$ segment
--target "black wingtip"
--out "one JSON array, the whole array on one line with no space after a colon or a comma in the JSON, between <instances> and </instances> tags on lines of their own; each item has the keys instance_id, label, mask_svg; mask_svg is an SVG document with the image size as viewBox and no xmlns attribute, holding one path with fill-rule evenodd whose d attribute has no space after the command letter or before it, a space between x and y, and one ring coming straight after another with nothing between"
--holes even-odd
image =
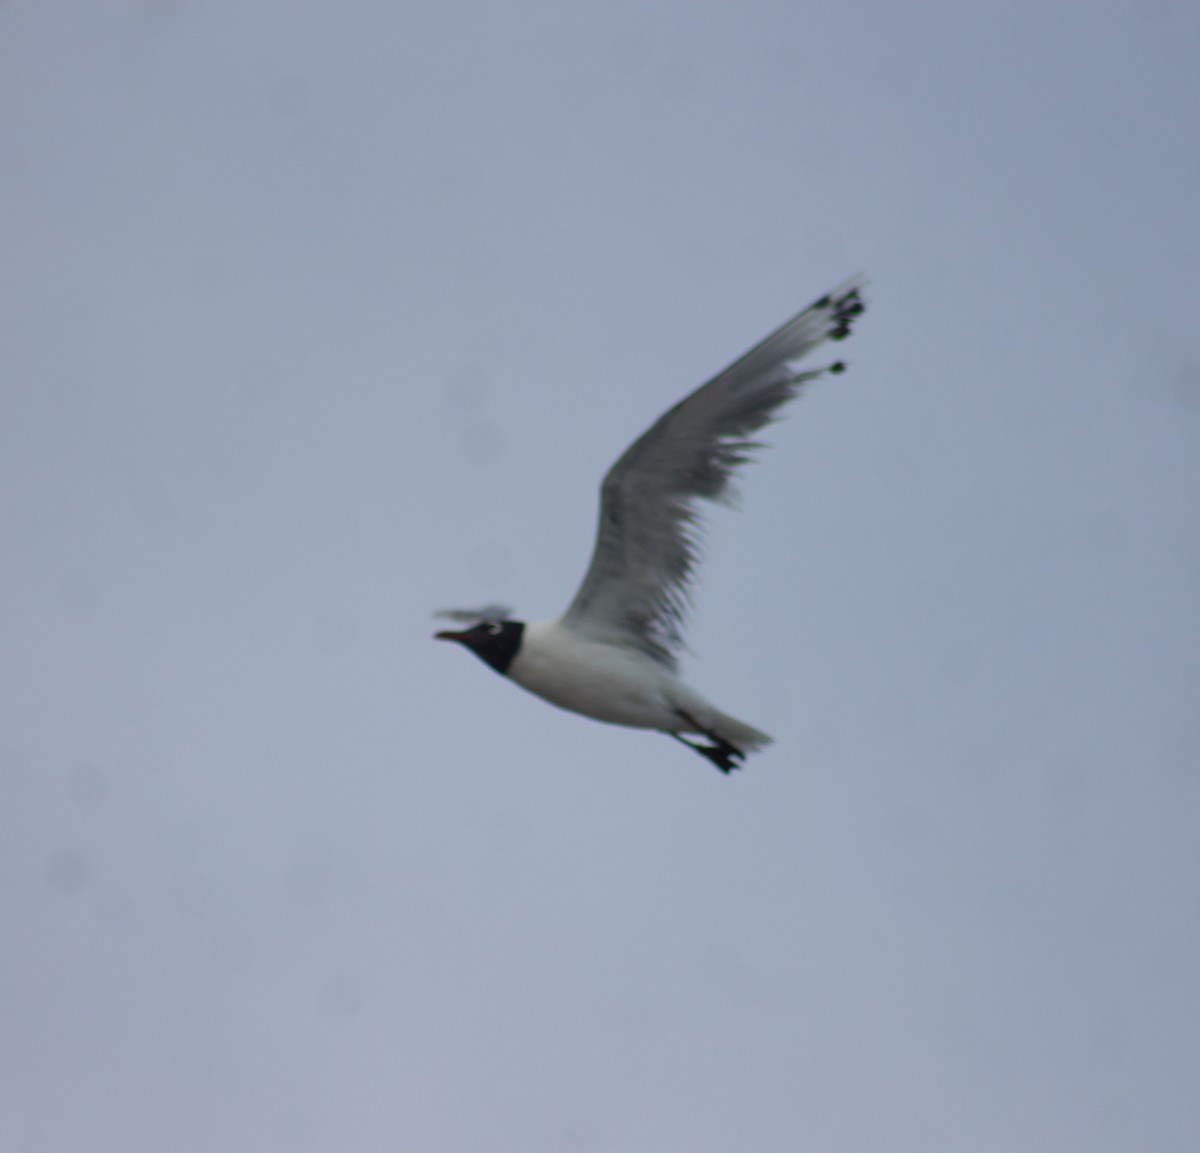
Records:
<instances>
[{"instance_id":1,"label":"black wingtip","mask_svg":"<svg viewBox=\"0 0 1200 1153\"><path fill-rule=\"evenodd\" d=\"M855 287L836 297L826 297L822 303L833 309L829 339L837 341L846 339L851 333L853 322L865 312L866 306L860 295L859 289Z\"/></svg>"}]
</instances>

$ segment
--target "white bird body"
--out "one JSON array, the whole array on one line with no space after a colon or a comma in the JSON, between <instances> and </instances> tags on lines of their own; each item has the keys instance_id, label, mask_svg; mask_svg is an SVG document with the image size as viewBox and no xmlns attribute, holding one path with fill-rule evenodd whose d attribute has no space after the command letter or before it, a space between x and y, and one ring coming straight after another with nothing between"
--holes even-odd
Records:
<instances>
[{"instance_id":1,"label":"white bird body","mask_svg":"<svg viewBox=\"0 0 1200 1153\"><path fill-rule=\"evenodd\" d=\"M771 742L769 736L720 712L663 665L635 648L589 640L558 619L527 624L520 647L507 672L508 677L530 692L566 710L612 724L663 731L681 731L681 713L693 719L699 727L693 731L713 733L740 749L758 748Z\"/></svg>"},{"instance_id":2,"label":"white bird body","mask_svg":"<svg viewBox=\"0 0 1200 1153\"><path fill-rule=\"evenodd\" d=\"M764 733L719 711L678 677L676 660L699 552L695 529L699 518L697 502L727 500L732 474L759 445L749 439L810 381L845 369L842 361L798 373L791 366L826 340L842 340L864 308L858 285L852 282L806 308L727 368L662 415L611 467L602 485L599 524L590 566L568 610L558 619L527 624L510 619L507 610L494 606L476 611L450 610L440 615L476 622L469 630L439 632L436 637L461 643L502 675L557 706L607 723L663 731L702 754L727 774L748 752L771 743ZM684 734L704 736L711 744L689 741Z\"/></svg>"}]
</instances>

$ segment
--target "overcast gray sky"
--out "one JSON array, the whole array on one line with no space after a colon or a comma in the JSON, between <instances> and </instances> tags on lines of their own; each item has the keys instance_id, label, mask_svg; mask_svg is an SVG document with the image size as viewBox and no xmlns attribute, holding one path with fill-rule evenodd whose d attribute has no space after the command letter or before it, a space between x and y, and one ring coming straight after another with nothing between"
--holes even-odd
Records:
<instances>
[{"instance_id":1,"label":"overcast gray sky","mask_svg":"<svg viewBox=\"0 0 1200 1153\"><path fill-rule=\"evenodd\" d=\"M0 8L0 391L0 916L0 1148L21 1153L709 1151L1187 1151L1200 1147L1200 227L1200 8L1183 1L956 3L345 3L8 0ZM602 471L653 417L810 300L859 270L871 277L870 310L844 351L851 371L805 395L744 479L742 511L714 515L686 674L701 691L778 739L731 780L663 736L605 727L549 708L431 636L431 609L500 599L534 620L562 610L586 564Z\"/></svg>"}]
</instances>

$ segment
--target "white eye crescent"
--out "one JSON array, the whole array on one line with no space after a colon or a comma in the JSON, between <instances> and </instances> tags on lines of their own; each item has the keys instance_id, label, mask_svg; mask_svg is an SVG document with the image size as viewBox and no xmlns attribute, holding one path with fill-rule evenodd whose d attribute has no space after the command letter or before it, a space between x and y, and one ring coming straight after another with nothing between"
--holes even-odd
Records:
<instances>
[{"instance_id":1,"label":"white eye crescent","mask_svg":"<svg viewBox=\"0 0 1200 1153\"><path fill-rule=\"evenodd\" d=\"M497 621L487 622L485 627L488 634L492 636L499 635L503 630L503 626L502 622Z\"/></svg>"}]
</instances>

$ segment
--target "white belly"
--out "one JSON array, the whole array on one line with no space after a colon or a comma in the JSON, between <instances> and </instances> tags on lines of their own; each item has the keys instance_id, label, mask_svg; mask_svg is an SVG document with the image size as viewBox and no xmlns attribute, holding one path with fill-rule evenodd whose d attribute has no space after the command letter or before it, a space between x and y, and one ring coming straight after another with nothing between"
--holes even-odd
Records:
<instances>
[{"instance_id":1,"label":"white belly","mask_svg":"<svg viewBox=\"0 0 1200 1153\"><path fill-rule=\"evenodd\" d=\"M674 700L686 691L673 674L649 658L634 651L584 640L566 631L555 621L527 624L520 651L507 671L510 678L527 690L560 707L605 722L634 727L667 730L679 727L680 720Z\"/></svg>"}]
</instances>

